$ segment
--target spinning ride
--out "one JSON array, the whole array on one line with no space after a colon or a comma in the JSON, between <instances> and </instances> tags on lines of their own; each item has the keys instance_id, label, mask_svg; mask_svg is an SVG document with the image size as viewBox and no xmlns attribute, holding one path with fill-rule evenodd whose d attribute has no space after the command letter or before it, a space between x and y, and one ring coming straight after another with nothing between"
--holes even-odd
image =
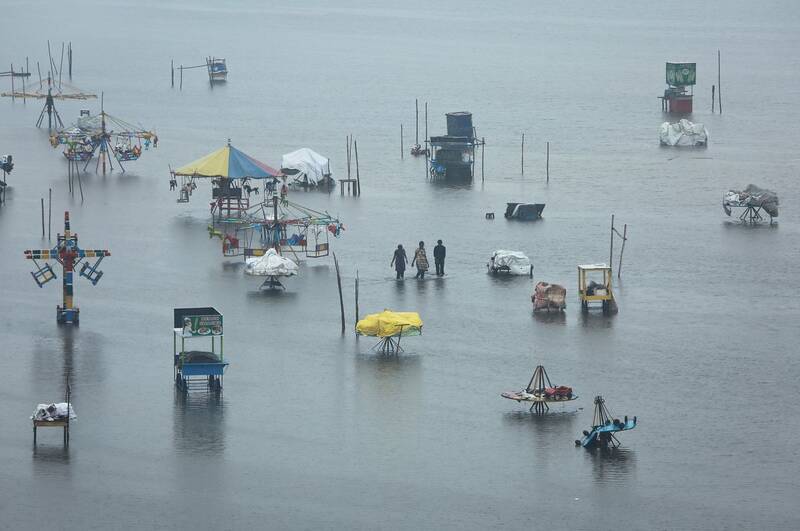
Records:
<instances>
[{"instance_id":1,"label":"spinning ride","mask_svg":"<svg viewBox=\"0 0 800 531\"><path fill-rule=\"evenodd\" d=\"M535 369L527 387L521 391L511 391L501 393L501 397L519 402L531 402L530 411L535 413L542 414L549 410L548 403L561 403L575 400L579 397L574 394L572 388L567 386L556 386L552 384L546 371L542 365L538 365Z\"/></svg>"},{"instance_id":2,"label":"spinning ride","mask_svg":"<svg viewBox=\"0 0 800 531\"><path fill-rule=\"evenodd\" d=\"M608 409L602 396L596 396L594 400L595 407L594 411L591 431L584 430L582 439L575 441L576 446L582 446L585 448L608 447L610 446L615 448L621 445L614 433L630 430L635 428L637 424L637 417L635 416L630 420L626 415L623 421L617 419L613 419Z\"/></svg>"}]
</instances>

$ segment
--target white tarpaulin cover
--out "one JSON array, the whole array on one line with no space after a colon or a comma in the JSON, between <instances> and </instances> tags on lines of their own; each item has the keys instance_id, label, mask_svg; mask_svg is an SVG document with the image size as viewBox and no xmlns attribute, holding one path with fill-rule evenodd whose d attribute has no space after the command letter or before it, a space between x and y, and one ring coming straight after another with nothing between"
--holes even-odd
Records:
<instances>
[{"instance_id":1,"label":"white tarpaulin cover","mask_svg":"<svg viewBox=\"0 0 800 531\"><path fill-rule=\"evenodd\" d=\"M773 191L761 188L750 183L745 189L740 191L734 190L730 190L724 195L723 202L723 207L729 217L731 213L730 207L762 207L771 217L778 217L778 210L779 200L777 194Z\"/></svg>"},{"instance_id":2,"label":"white tarpaulin cover","mask_svg":"<svg viewBox=\"0 0 800 531\"><path fill-rule=\"evenodd\" d=\"M329 173L329 159L308 148L302 148L282 156L281 169L296 170L301 174L305 175L308 184L315 185L322 181L325 175Z\"/></svg>"},{"instance_id":3,"label":"white tarpaulin cover","mask_svg":"<svg viewBox=\"0 0 800 531\"><path fill-rule=\"evenodd\" d=\"M708 141L708 132L702 123L694 123L682 118L679 122L673 123L665 122L660 126L659 137L661 145L676 146L705 146Z\"/></svg>"},{"instance_id":4,"label":"white tarpaulin cover","mask_svg":"<svg viewBox=\"0 0 800 531\"><path fill-rule=\"evenodd\" d=\"M69 410L69 419L76 419L77 417L74 412L74 408L66 403L38 404L31 418L35 420L42 420L53 421L66 419Z\"/></svg>"},{"instance_id":5,"label":"white tarpaulin cover","mask_svg":"<svg viewBox=\"0 0 800 531\"><path fill-rule=\"evenodd\" d=\"M517 275L529 275L531 268L531 261L524 253L516 251L500 250L496 250L493 254L487 265L491 272L498 272L502 271Z\"/></svg>"},{"instance_id":6,"label":"white tarpaulin cover","mask_svg":"<svg viewBox=\"0 0 800 531\"><path fill-rule=\"evenodd\" d=\"M263 256L249 259L246 261L245 273L257 276L291 276L298 274L298 267L295 262L287 258L280 256L273 248L269 248Z\"/></svg>"}]
</instances>

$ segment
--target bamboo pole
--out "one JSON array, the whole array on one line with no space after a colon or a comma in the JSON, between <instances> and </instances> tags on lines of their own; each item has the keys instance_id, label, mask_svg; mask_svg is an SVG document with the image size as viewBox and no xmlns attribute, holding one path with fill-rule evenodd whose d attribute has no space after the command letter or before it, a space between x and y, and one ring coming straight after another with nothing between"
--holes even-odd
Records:
<instances>
[{"instance_id":1,"label":"bamboo pole","mask_svg":"<svg viewBox=\"0 0 800 531\"><path fill-rule=\"evenodd\" d=\"M426 156L425 154L426 164L425 169L426 175L426 179L430 177L429 162L430 157L427 153L429 146L428 139L429 141L428 132L428 103L426 100L425 105L425 140L426 147L425 145L425 150Z\"/></svg>"},{"instance_id":2,"label":"bamboo pole","mask_svg":"<svg viewBox=\"0 0 800 531\"><path fill-rule=\"evenodd\" d=\"M334 252L333 255L336 274L340 304L341 320L341 332L344 336L345 330L345 317L343 301L341 280L340 271L338 260Z\"/></svg>"},{"instance_id":3,"label":"bamboo pole","mask_svg":"<svg viewBox=\"0 0 800 531\"><path fill-rule=\"evenodd\" d=\"M481 174L482 184L484 181L484 159L485 141L485 137L482 137L481 142Z\"/></svg>"},{"instance_id":4,"label":"bamboo pole","mask_svg":"<svg viewBox=\"0 0 800 531\"><path fill-rule=\"evenodd\" d=\"M59 72L59 89L61 89L61 83L63 67L64 56L65 46L64 42L62 41L61 57L60 61Z\"/></svg>"},{"instance_id":5,"label":"bamboo pole","mask_svg":"<svg viewBox=\"0 0 800 531\"><path fill-rule=\"evenodd\" d=\"M419 111L418 100L419 99L415 98L415 141L416 145L419 145Z\"/></svg>"},{"instance_id":6,"label":"bamboo pole","mask_svg":"<svg viewBox=\"0 0 800 531\"><path fill-rule=\"evenodd\" d=\"M521 175L524 175L524 151L525 135L526 134L522 133L521 148Z\"/></svg>"},{"instance_id":7,"label":"bamboo pole","mask_svg":"<svg viewBox=\"0 0 800 531\"><path fill-rule=\"evenodd\" d=\"M355 167L356 165L356 187L357 193L356 195L360 197L361 190L360 185L360 178L358 158L357 141L354 141Z\"/></svg>"},{"instance_id":8,"label":"bamboo pole","mask_svg":"<svg viewBox=\"0 0 800 531\"><path fill-rule=\"evenodd\" d=\"M73 55L71 43L70 41L68 48L68 72L70 80L72 79L72 73Z\"/></svg>"},{"instance_id":9,"label":"bamboo pole","mask_svg":"<svg viewBox=\"0 0 800 531\"><path fill-rule=\"evenodd\" d=\"M716 112L715 111L715 85L712 84L712 113Z\"/></svg>"},{"instance_id":10,"label":"bamboo pole","mask_svg":"<svg viewBox=\"0 0 800 531\"><path fill-rule=\"evenodd\" d=\"M401 122L400 127L400 141L401 161L404 157L404 153L403 134L403 125Z\"/></svg>"},{"instance_id":11,"label":"bamboo pole","mask_svg":"<svg viewBox=\"0 0 800 531\"><path fill-rule=\"evenodd\" d=\"M182 90L183 74L183 65L181 65L180 68L180 80L179 89Z\"/></svg>"},{"instance_id":12,"label":"bamboo pole","mask_svg":"<svg viewBox=\"0 0 800 531\"><path fill-rule=\"evenodd\" d=\"M627 224L624 224L623 233L622 237L623 241L620 253L618 268L618 278L621 278L622 261L623 259L624 250L627 239Z\"/></svg>"},{"instance_id":13,"label":"bamboo pole","mask_svg":"<svg viewBox=\"0 0 800 531\"><path fill-rule=\"evenodd\" d=\"M15 95L14 80L14 76L13 63L11 63L11 68L10 66L11 72L11 92L12 102L15 101Z\"/></svg>"},{"instance_id":14,"label":"bamboo pole","mask_svg":"<svg viewBox=\"0 0 800 531\"><path fill-rule=\"evenodd\" d=\"M174 61L175 60L171 59L171 87L174 88Z\"/></svg>"},{"instance_id":15,"label":"bamboo pole","mask_svg":"<svg viewBox=\"0 0 800 531\"><path fill-rule=\"evenodd\" d=\"M359 320L359 314L360 316L359 309L359 274L357 269L356 273L355 284L355 322L357 323Z\"/></svg>"},{"instance_id":16,"label":"bamboo pole","mask_svg":"<svg viewBox=\"0 0 800 531\"><path fill-rule=\"evenodd\" d=\"M613 263L613 254L614 232L614 214L612 214L611 219L610 242L610 251L609 264L608 262L609 267L612 267Z\"/></svg>"},{"instance_id":17,"label":"bamboo pole","mask_svg":"<svg viewBox=\"0 0 800 531\"><path fill-rule=\"evenodd\" d=\"M48 240L52 239L51 238L51 230L52 208L52 188L49 188L48 212Z\"/></svg>"},{"instance_id":18,"label":"bamboo pole","mask_svg":"<svg viewBox=\"0 0 800 531\"><path fill-rule=\"evenodd\" d=\"M42 238L46 237L45 236L44 212L44 198L41 198L41 218L42 234Z\"/></svg>"},{"instance_id":19,"label":"bamboo pole","mask_svg":"<svg viewBox=\"0 0 800 531\"><path fill-rule=\"evenodd\" d=\"M719 113L722 114L722 99L721 92L722 94L721 87L721 54L719 49L718 52L718 73L717 94L719 106Z\"/></svg>"},{"instance_id":20,"label":"bamboo pole","mask_svg":"<svg viewBox=\"0 0 800 531\"><path fill-rule=\"evenodd\" d=\"M550 148L549 150L550 145L549 141L547 142L546 143L546 178L548 184L549 182L549 156Z\"/></svg>"}]
</instances>

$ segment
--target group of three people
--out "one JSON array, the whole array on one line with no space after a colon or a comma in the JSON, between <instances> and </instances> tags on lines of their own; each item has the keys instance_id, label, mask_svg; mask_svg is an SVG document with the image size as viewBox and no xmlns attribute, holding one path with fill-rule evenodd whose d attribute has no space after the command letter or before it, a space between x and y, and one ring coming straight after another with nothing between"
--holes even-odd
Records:
<instances>
[{"instance_id":1,"label":"group of three people","mask_svg":"<svg viewBox=\"0 0 800 531\"><path fill-rule=\"evenodd\" d=\"M414 252L413 258L411 262L412 267L416 266L417 272L415 278L424 280L424 276L429 267L424 242L420 241L419 246ZM405 250L399 243L389 266L395 266L396 276L398 280L404 278L404 274L408 260ZM437 276L444 276L444 265L446 254L446 249L441 240L438 240L433 252Z\"/></svg>"}]
</instances>

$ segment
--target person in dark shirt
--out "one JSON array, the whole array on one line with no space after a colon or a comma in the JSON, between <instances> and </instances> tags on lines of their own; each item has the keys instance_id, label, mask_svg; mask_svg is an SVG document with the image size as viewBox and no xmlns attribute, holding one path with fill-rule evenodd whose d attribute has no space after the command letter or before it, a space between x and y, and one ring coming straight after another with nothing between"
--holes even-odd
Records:
<instances>
[{"instance_id":1,"label":"person in dark shirt","mask_svg":"<svg viewBox=\"0 0 800 531\"><path fill-rule=\"evenodd\" d=\"M399 244L390 263L390 266L394 265L396 272L396 277L398 280L404 278L404 273L406 268L406 264L408 261L406 253L402 245Z\"/></svg>"},{"instance_id":2,"label":"person in dark shirt","mask_svg":"<svg viewBox=\"0 0 800 531\"><path fill-rule=\"evenodd\" d=\"M442 243L442 239L438 240L433 252L435 262L436 272L436 276L444 276L444 265L446 254L446 247Z\"/></svg>"}]
</instances>

